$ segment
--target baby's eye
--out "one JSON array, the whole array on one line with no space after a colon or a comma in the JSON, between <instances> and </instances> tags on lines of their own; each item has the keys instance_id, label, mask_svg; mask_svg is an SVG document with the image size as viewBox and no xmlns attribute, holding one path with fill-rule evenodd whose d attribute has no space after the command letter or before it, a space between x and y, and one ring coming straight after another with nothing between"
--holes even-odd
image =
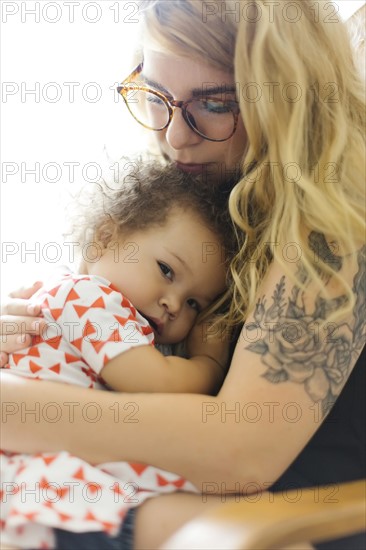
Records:
<instances>
[{"instance_id":1,"label":"baby's eye","mask_svg":"<svg viewBox=\"0 0 366 550\"><path fill-rule=\"evenodd\" d=\"M161 272L164 276L170 280L174 279L173 278L173 270L166 264L162 262L157 262Z\"/></svg>"},{"instance_id":2,"label":"baby's eye","mask_svg":"<svg viewBox=\"0 0 366 550\"><path fill-rule=\"evenodd\" d=\"M188 299L187 302L188 305L198 313L200 313L201 309L201 308L197 300L193 299Z\"/></svg>"}]
</instances>

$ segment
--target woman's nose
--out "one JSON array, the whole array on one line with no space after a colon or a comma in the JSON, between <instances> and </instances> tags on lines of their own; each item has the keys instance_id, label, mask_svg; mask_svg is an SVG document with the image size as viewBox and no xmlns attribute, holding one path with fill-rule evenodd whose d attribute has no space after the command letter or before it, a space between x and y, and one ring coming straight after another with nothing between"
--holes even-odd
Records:
<instances>
[{"instance_id":1,"label":"woman's nose","mask_svg":"<svg viewBox=\"0 0 366 550\"><path fill-rule=\"evenodd\" d=\"M180 108L175 108L172 119L166 131L165 138L170 147L176 150L180 150L186 147L197 145L203 141L203 138L197 134L189 127L187 123L184 119Z\"/></svg>"}]
</instances>

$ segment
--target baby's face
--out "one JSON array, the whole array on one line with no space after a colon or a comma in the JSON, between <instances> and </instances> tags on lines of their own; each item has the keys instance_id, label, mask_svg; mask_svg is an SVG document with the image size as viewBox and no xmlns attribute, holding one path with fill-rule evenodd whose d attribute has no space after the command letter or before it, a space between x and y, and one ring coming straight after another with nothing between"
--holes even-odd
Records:
<instances>
[{"instance_id":1,"label":"baby's face","mask_svg":"<svg viewBox=\"0 0 366 550\"><path fill-rule=\"evenodd\" d=\"M193 213L173 208L165 225L151 228L133 233L121 242L110 243L98 261L89 265L88 273L105 277L120 291L149 322L154 330L156 343L177 343L185 338L193 326L199 312L208 306L220 294L225 290L225 281L224 252L216 235L209 229Z\"/></svg>"}]
</instances>

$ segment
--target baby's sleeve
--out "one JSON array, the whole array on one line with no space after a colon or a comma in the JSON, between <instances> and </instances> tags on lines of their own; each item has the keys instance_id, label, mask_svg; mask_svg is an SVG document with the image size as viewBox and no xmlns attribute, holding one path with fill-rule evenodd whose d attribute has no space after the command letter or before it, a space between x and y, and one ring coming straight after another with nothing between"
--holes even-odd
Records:
<instances>
[{"instance_id":1,"label":"baby's sleeve","mask_svg":"<svg viewBox=\"0 0 366 550\"><path fill-rule=\"evenodd\" d=\"M121 293L102 283L85 278L77 281L66 299L60 321L62 331L72 348L76 349L83 359L96 374L100 374L103 367L113 358L134 347L154 344L154 333L147 321L137 311L128 299L124 297Z\"/></svg>"}]
</instances>

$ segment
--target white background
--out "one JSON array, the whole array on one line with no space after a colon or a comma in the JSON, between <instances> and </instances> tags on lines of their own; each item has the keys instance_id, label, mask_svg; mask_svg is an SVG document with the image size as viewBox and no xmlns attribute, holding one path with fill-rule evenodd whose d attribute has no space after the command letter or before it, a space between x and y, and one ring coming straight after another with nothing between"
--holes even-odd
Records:
<instances>
[{"instance_id":1,"label":"white background","mask_svg":"<svg viewBox=\"0 0 366 550\"><path fill-rule=\"evenodd\" d=\"M117 97L112 88L127 75L133 64L132 53L137 32L139 16L135 2L126 0L90 2L86 0L68 2L43 0L35 2L29 0L9 2L2 0L1 5L1 74L2 85L1 114L2 125L1 138L2 183L1 188L1 233L2 249L1 272L1 294L5 293L25 283L44 278L54 266L53 260L58 259L67 264L71 258L70 248L63 246L64 202L78 183L97 178L96 163L107 168L124 154L145 148L144 134L126 111L121 98ZM365 2L347 0L339 3L342 16L348 16ZM35 168L39 162L40 183L36 183L37 176L26 171ZM81 163L74 168L74 183L69 183L72 162ZM39 23L31 11L39 11ZM28 92L37 89L37 95Z\"/></svg>"}]
</instances>

